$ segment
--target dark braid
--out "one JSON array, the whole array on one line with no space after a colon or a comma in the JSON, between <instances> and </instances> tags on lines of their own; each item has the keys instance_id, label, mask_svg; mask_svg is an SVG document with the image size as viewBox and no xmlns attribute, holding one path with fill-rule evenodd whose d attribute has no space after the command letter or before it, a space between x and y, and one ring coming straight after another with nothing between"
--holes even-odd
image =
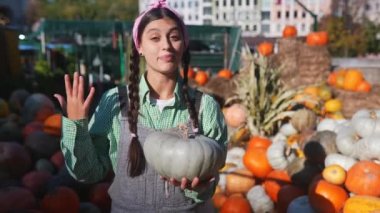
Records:
<instances>
[{"instance_id":1,"label":"dark braid","mask_svg":"<svg viewBox=\"0 0 380 213\"><path fill-rule=\"evenodd\" d=\"M128 117L129 129L131 133L136 135L136 137L132 137L131 142L129 147L128 160L128 170L129 176L134 177L141 175L145 169L145 158L142 147L138 139L137 130L137 126L139 110L139 84L140 74L139 67L140 57L138 52L135 46L132 41L132 51L130 57L130 70L128 90L129 102L128 113Z\"/></svg>"},{"instance_id":2,"label":"dark braid","mask_svg":"<svg viewBox=\"0 0 380 213\"><path fill-rule=\"evenodd\" d=\"M184 93L185 102L189 112L191 120L193 121L194 128L199 128L199 124L198 117L197 113L195 109L194 102L189 96L188 87L188 79L187 75L190 61L190 52L188 47L184 52L182 60L183 72L183 79L184 83L182 89L183 95Z\"/></svg>"}]
</instances>

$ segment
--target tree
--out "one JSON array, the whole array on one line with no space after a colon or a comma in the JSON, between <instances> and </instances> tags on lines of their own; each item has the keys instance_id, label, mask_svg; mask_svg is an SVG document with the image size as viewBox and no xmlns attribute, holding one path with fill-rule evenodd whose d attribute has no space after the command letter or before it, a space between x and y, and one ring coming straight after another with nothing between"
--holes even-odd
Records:
<instances>
[{"instance_id":1,"label":"tree","mask_svg":"<svg viewBox=\"0 0 380 213\"><path fill-rule=\"evenodd\" d=\"M137 16L138 12L138 0L111 0L113 1L105 0L83 0L79 1L75 0L40 0L41 6L40 16L49 19L81 20L115 20L132 21Z\"/></svg>"}]
</instances>

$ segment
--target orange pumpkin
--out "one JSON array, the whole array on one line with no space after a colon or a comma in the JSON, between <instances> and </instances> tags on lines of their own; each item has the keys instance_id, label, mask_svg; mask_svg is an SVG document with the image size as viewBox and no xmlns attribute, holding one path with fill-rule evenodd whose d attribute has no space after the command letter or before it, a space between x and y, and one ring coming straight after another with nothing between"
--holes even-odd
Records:
<instances>
[{"instance_id":1,"label":"orange pumpkin","mask_svg":"<svg viewBox=\"0 0 380 213\"><path fill-rule=\"evenodd\" d=\"M345 189L341 187L327 182L319 177L314 180L310 186L308 194L309 198L310 205L317 211L315 212L332 213L339 212L343 207L345 202L348 198L348 194Z\"/></svg>"},{"instance_id":2,"label":"orange pumpkin","mask_svg":"<svg viewBox=\"0 0 380 213\"><path fill-rule=\"evenodd\" d=\"M202 86L206 84L208 82L208 78L209 78L207 73L204 71L200 70L196 72L195 77L194 79L197 84Z\"/></svg>"},{"instance_id":3,"label":"orange pumpkin","mask_svg":"<svg viewBox=\"0 0 380 213\"><path fill-rule=\"evenodd\" d=\"M255 180L253 174L248 170L244 168L242 169L237 169L233 171L226 175L226 191L228 194L239 193L247 193L255 184Z\"/></svg>"},{"instance_id":4,"label":"orange pumpkin","mask_svg":"<svg viewBox=\"0 0 380 213\"><path fill-rule=\"evenodd\" d=\"M272 54L273 52L273 47L274 47L272 43L268 42L263 42L259 44L257 48L259 53L264 56L268 56Z\"/></svg>"},{"instance_id":5,"label":"orange pumpkin","mask_svg":"<svg viewBox=\"0 0 380 213\"><path fill-rule=\"evenodd\" d=\"M284 29L283 30L282 35L283 33L283 38L287 38L296 37L297 35L297 30L295 26L291 25L286 25Z\"/></svg>"},{"instance_id":6,"label":"orange pumpkin","mask_svg":"<svg viewBox=\"0 0 380 213\"><path fill-rule=\"evenodd\" d=\"M268 138L257 136L252 136L249 141L248 141L246 150L250 150L256 148L267 148L273 143Z\"/></svg>"},{"instance_id":7,"label":"orange pumpkin","mask_svg":"<svg viewBox=\"0 0 380 213\"><path fill-rule=\"evenodd\" d=\"M220 213L252 213L250 204L247 199L242 196L229 196L222 206L220 210Z\"/></svg>"},{"instance_id":8,"label":"orange pumpkin","mask_svg":"<svg viewBox=\"0 0 380 213\"><path fill-rule=\"evenodd\" d=\"M356 91L361 92L370 92L371 90L371 84L368 82L364 80L360 83L359 84L356 89Z\"/></svg>"},{"instance_id":9,"label":"orange pumpkin","mask_svg":"<svg viewBox=\"0 0 380 213\"><path fill-rule=\"evenodd\" d=\"M301 188L294 185L285 185L283 186L282 186L278 193L277 210L278 213L286 213L289 205L294 199L301 196L306 194L304 190Z\"/></svg>"},{"instance_id":10,"label":"orange pumpkin","mask_svg":"<svg viewBox=\"0 0 380 213\"><path fill-rule=\"evenodd\" d=\"M80 200L78 196L74 190L68 187L62 186L58 186L58 187L54 189L55 190L49 192L42 198L41 203L41 208L42 212L47 213L65 213L69 212L73 213L77 213L79 212L80 204Z\"/></svg>"},{"instance_id":11,"label":"orange pumpkin","mask_svg":"<svg viewBox=\"0 0 380 213\"><path fill-rule=\"evenodd\" d=\"M328 77L327 81L330 86L335 86L337 79L337 72L331 72L328 76Z\"/></svg>"},{"instance_id":12,"label":"orange pumpkin","mask_svg":"<svg viewBox=\"0 0 380 213\"><path fill-rule=\"evenodd\" d=\"M193 68L189 66L188 69L187 76L189 79L193 79L194 78L196 73L195 72ZM180 73L180 74L183 79L184 76L184 71L182 67Z\"/></svg>"},{"instance_id":13,"label":"orange pumpkin","mask_svg":"<svg viewBox=\"0 0 380 213\"><path fill-rule=\"evenodd\" d=\"M247 169L251 171L255 177L263 179L270 173L273 169L269 163L266 153L267 152L267 148L256 148L248 150L247 150L243 157L243 163Z\"/></svg>"},{"instance_id":14,"label":"orange pumpkin","mask_svg":"<svg viewBox=\"0 0 380 213\"><path fill-rule=\"evenodd\" d=\"M332 165L325 167L322 173L323 178L328 182L336 185L340 185L344 183L346 178L346 171L340 166L336 164L334 165Z\"/></svg>"},{"instance_id":15,"label":"orange pumpkin","mask_svg":"<svg viewBox=\"0 0 380 213\"><path fill-rule=\"evenodd\" d=\"M275 202L279 201L278 200L278 194L280 190L282 187L283 186L290 183L292 181L291 180L286 170L272 170L267 176L264 182L263 186L268 196Z\"/></svg>"},{"instance_id":16,"label":"orange pumpkin","mask_svg":"<svg viewBox=\"0 0 380 213\"><path fill-rule=\"evenodd\" d=\"M346 72L346 74L344 80L343 88L346 90L354 91L363 80L363 75L359 70L351 69Z\"/></svg>"},{"instance_id":17,"label":"orange pumpkin","mask_svg":"<svg viewBox=\"0 0 380 213\"><path fill-rule=\"evenodd\" d=\"M236 103L224 109L223 112L225 119L226 124L231 127L236 128L242 126L246 121L247 117L247 113L245 108L243 105Z\"/></svg>"},{"instance_id":18,"label":"orange pumpkin","mask_svg":"<svg viewBox=\"0 0 380 213\"><path fill-rule=\"evenodd\" d=\"M232 71L228 69L223 69L219 71L217 75L217 76L222 78L231 79L233 75Z\"/></svg>"},{"instance_id":19,"label":"orange pumpkin","mask_svg":"<svg viewBox=\"0 0 380 213\"><path fill-rule=\"evenodd\" d=\"M358 195L380 196L380 165L375 163L371 161L360 161L352 166L347 173L347 177L345 183L346 188L350 191Z\"/></svg>"},{"instance_id":20,"label":"orange pumpkin","mask_svg":"<svg viewBox=\"0 0 380 213\"><path fill-rule=\"evenodd\" d=\"M319 32L312 32L307 35L306 42L309 46L323 46L327 44L328 42L328 33L323 31Z\"/></svg>"},{"instance_id":21,"label":"orange pumpkin","mask_svg":"<svg viewBox=\"0 0 380 213\"><path fill-rule=\"evenodd\" d=\"M227 199L227 197L224 193L220 192L219 193L215 193L212 198L213 203L214 207L218 209L221 208L223 204L224 204Z\"/></svg>"},{"instance_id":22,"label":"orange pumpkin","mask_svg":"<svg viewBox=\"0 0 380 213\"><path fill-rule=\"evenodd\" d=\"M43 128L44 132L49 134L57 136L61 136L62 122L62 115L60 114L56 114L49 116L44 122L44 126Z\"/></svg>"},{"instance_id":23,"label":"orange pumpkin","mask_svg":"<svg viewBox=\"0 0 380 213\"><path fill-rule=\"evenodd\" d=\"M89 191L89 201L94 204L102 210L102 212L110 212L111 208L111 199L108 193L108 190L111 184L112 183L106 182L101 182L103 183L98 183L92 186L90 190Z\"/></svg>"}]
</instances>

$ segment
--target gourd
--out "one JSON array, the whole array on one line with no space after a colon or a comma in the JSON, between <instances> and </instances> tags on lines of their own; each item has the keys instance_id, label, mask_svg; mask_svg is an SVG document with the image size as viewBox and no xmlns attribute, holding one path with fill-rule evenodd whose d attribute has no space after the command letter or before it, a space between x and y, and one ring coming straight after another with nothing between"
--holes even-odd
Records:
<instances>
[{"instance_id":1,"label":"gourd","mask_svg":"<svg viewBox=\"0 0 380 213\"><path fill-rule=\"evenodd\" d=\"M340 185L344 183L346 178L346 172L344 168L339 165L335 165L337 164L333 165L330 165L324 168L323 172L322 173L323 178L328 182L336 185Z\"/></svg>"},{"instance_id":2,"label":"gourd","mask_svg":"<svg viewBox=\"0 0 380 213\"><path fill-rule=\"evenodd\" d=\"M288 166L288 164L296 158L295 154L287 148L286 142L282 141L280 142L274 143L270 146L269 146L266 154L269 162L273 169L283 170L284 169Z\"/></svg>"},{"instance_id":3,"label":"gourd","mask_svg":"<svg viewBox=\"0 0 380 213\"><path fill-rule=\"evenodd\" d=\"M378 133L379 134L374 134L367 137L363 138L357 142L355 147L356 147L357 152L356 153L356 157L357 157L361 160L380 160L380 134Z\"/></svg>"},{"instance_id":4,"label":"gourd","mask_svg":"<svg viewBox=\"0 0 380 213\"><path fill-rule=\"evenodd\" d=\"M311 206L309 200L308 196L307 195L303 195L296 198L290 203L286 212L289 213L313 213L315 212Z\"/></svg>"},{"instance_id":5,"label":"gourd","mask_svg":"<svg viewBox=\"0 0 380 213\"><path fill-rule=\"evenodd\" d=\"M376 133L380 133L380 110L372 110L362 109L358 111L352 116L352 117L351 121L354 128L358 135L362 137L366 137L372 134Z\"/></svg>"},{"instance_id":6,"label":"gourd","mask_svg":"<svg viewBox=\"0 0 380 213\"><path fill-rule=\"evenodd\" d=\"M315 129L316 125L317 116L316 115L313 111L306 109L302 109L298 110L293 114L291 119L290 122L294 128L300 132L304 131L305 130L311 130Z\"/></svg>"},{"instance_id":7,"label":"gourd","mask_svg":"<svg viewBox=\"0 0 380 213\"><path fill-rule=\"evenodd\" d=\"M221 207L220 212L221 213L230 213L234 212L245 213L251 213L251 207L247 199L242 196L236 194L228 197Z\"/></svg>"},{"instance_id":8,"label":"gourd","mask_svg":"<svg viewBox=\"0 0 380 213\"><path fill-rule=\"evenodd\" d=\"M354 157L356 153L355 152L355 145L360 138L359 138L354 129L351 125L347 126L343 126L338 130L336 140L336 144L338 151L344 155Z\"/></svg>"},{"instance_id":9,"label":"gourd","mask_svg":"<svg viewBox=\"0 0 380 213\"><path fill-rule=\"evenodd\" d=\"M266 193L262 185L257 185L253 187L248 191L246 196L253 210L253 212L272 212L274 209L274 204L270 198Z\"/></svg>"},{"instance_id":10,"label":"gourd","mask_svg":"<svg viewBox=\"0 0 380 213\"><path fill-rule=\"evenodd\" d=\"M252 188L255 184L255 180L253 174L248 170L244 168L245 169L238 169L240 168L230 171L226 176L226 191L228 194L239 193L247 193L251 187Z\"/></svg>"},{"instance_id":11,"label":"gourd","mask_svg":"<svg viewBox=\"0 0 380 213\"><path fill-rule=\"evenodd\" d=\"M282 125L279 130L279 133L281 133L285 136L288 136L293 135L298 133L297 129L295 129L293 125L291 123L287 123L283 125Z\"/></svg>"},{"instance_id":12,"label":"gourd","mask_svg":"<svg viewBox=\"0 0 380 213\"><path fill-rule=\"evenodd\" d=\"M357 195L361 195L380 196L380 165L377 164L371 161L360 161L350 168L347 173L347 177L345 183L346 188L351 192L355 193Z\"/></svg>"},{"instance_id":13,"label":"gourd","mask_svg":"<svg viewBox=\"0 0 380 213\"><path fill-rule=\"evenodd\" d=\"M269 173L264 182L263 186L267 195L271 198L271 200L277 203L278 199L278 194L280 190L284 185L289 184L290 184L291 180L288 174L285 170L274 170Z\"/></svg>"},{"instance_id":14,"label":"gourd","mask_svg":"<svg viewBox=\"0 0 380 213\"><path fill-rule=\"evenodd\" d=\"M339 165L347 171L357 162L357 160L351 157L347 156L337 153L333 153L328 155L327 156L325 159L325 167L327 167L334 164Z\"/></svg>"},{"instance_id":15,"label":"gourd","mask_svg":"<svg viewBox=\"0 0 380 213\"><path fill-rule=\"evenodd\" d=\"M64 186L59 186L45 194L41 201L41 208L42 212L46 212L51 213L49 212L60 213L64 213L68 212L77 213L79 212L80 205L80 201L79 197L74 190L68 187Z\"/></svg>"},{"instance_id":16,"label":"gourd","mask_svg":"<svg viewBox=\"0 0 380 213\"><path fill-rule=\"evenodd\" d=\"M247 114L246 110L243 105L239 104L240 103L236 103L228 107L223 110L225 119L227 125L233 128L236 128L241 126L246 122L247 118Z\"/></svg>"},{"instance_id":17,"label":"gourd","mask_svg":"<svg viewBox=\"0 0 380 213\"><path fill-rule=\"evenodd\" d=\"M350 197L346 202L343 211L343 213L349 213L358 211L359 208L360 210L360 212L371 212L380 209L380 198L371 196L356 195L352 197Z\"/></svg>"},{"instance_id":18,"label":"gourd","mask_svg":"<svg viewBox=\"0 0 380 213\"><path fill-rule=\"evenodd\" d=\"M316 178L312 183L309 189L308 195L311 206L318 212L322 212L326 213L333 212L339 212L343 207L345 202L348 198L348 194L345 189L339 186L329 183L322 179Z\"/></svg>"},{"instance_id":19,"label":"gourd","mask_svg":"<svg viewBox=\"0 0 380 213\"><path fill-rule=\"evenodd\" d=\"M147 137L143 146L144 153L147 161L159 174L165 177L171 177L180 180L184 177L192 181L196 176L201 180L207 179L215 175L224 164L226 157L226 149L219 144L214 140L205 136L197 134L189 137L187 135L180 132L170 131L164 131L160 132L154 132Z\"/></svg>"},{"instance_id":20,"label":"gourd","mask_svg":"<svg viewBox=\"0 0 380 213\"><path fill-rule=\"evenodd\" d=\"M228 164L230 163L237 166L237 167L242 168L244 167L243 161L242 160L245 153L245 150L243 148L239 147L233 147L227 151L227 154L225 163Z\"/></svg>"}]
</instances>

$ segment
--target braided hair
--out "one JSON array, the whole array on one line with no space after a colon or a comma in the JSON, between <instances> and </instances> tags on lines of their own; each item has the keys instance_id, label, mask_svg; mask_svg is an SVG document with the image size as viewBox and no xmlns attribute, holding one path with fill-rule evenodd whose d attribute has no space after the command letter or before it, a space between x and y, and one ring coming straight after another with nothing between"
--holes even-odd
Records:
<instances>
[{"instance_id":1,"label":"braided hair","mask_svg":"<svg viewBox=\"0 0 380 213\"><path fill-rule=\"evenodd\" d=\"M129 99L128 116L129 130L132 136L128 155L128 176L135 177L141 175L144 171L146 166L146 162L143 150L137 134L137 128L139 109L140 108L139 103L140 103L139 92L140 71L139 69L140 57L139 53L133 41L132 44L132 48L130 56L130 71L128 88L129 94L128 93ZM184 72L183 78L184 82L182 89L184 100L188 109L191 119L192 119L194 128L198 128L199 124L198 117L195 109L194 102L190 97L187 84L188 80L187 76L190 60L190 53L189 48L185 49L182 59L182 64ZM149 22L164 18L169 18L175 21L179 27L183 27L178 23L182 22L176 14L165 8L155 8L146 13L142 19L138 27L138 34L140 42L141 40L141 34Z\"/></svg>"}]
</instances>

